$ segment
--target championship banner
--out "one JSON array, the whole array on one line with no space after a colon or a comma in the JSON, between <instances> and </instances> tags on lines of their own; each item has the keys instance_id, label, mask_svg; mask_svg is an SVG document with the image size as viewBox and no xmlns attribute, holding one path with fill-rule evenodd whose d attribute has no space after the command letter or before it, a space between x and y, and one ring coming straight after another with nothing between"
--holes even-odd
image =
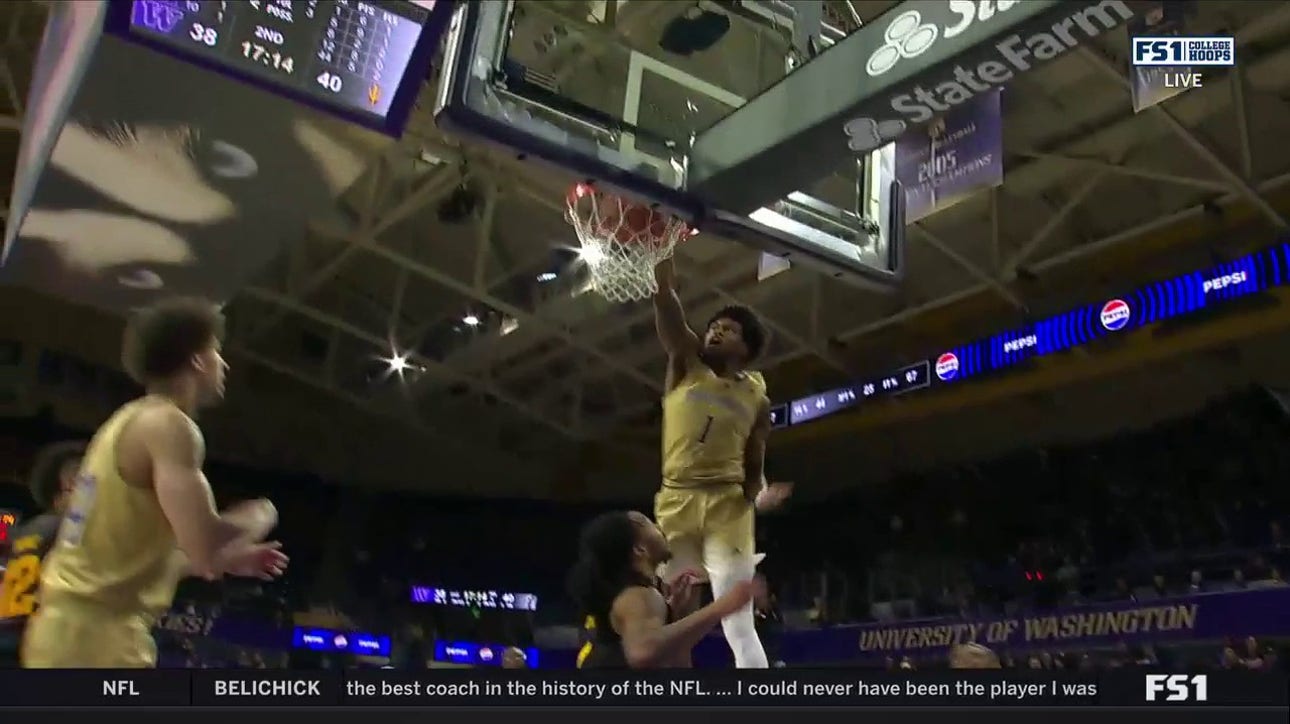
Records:
<instances>
[{"instance_id":1,"label":"championship banner","mask_svg":"<svg viewBox=\"0 0 1290 724\"><path fill-rule=\"evenodd\" d=\"M847 626L785 634L780 648L786 662L881 664L887 657L944 657L953 645L972 642L1012 652L1053 648L1066 650L1122 644L1166 644L1170 642L1216 640L1237 636L1290 636L1290 586L1234 592L1202 594L1144 602L1129 602L1065 608L1027 616L971 619L948 618L886 624Z\"/></svg>"},{"instance_id":2,"label":"championship banner","mask_svg":"<svg viewBox=\"0 0 1290 724\"><path fill-rule=\"evenodd\" d=\"M1135 114L1183 93L1187 88L1166 84L1166 78L1190 72L1190 67L1168 66L1133 66L1129 67L1133 106ZM1158 37L1183 35L1185 31L1185 3L1167 0L1158 3L1142 14L1130 20L1128 26L1129 38L1145 36Z\"/></svg>"},{"instance_id":3,"label":"championship banner","mask_svg":"<svg viewBox=\"0 0 1290 724\"><path fill-rule=\"evenodd\" d=\"M912 223L957 203L980 191L1002 185L1003 175L1001 90L994 90L952 110L927 126L901 136L895 145L895 174L906 190L906 223Z\"/></svg>"},{"instance_id":4,"label":"championship banner","mask_svg":"<svg viewBox=\"0 0 1290 724\"><path fill-rule=\"evenodd\" d=\"M602 707L780 708L791 711L806 708L920 707L933 708L1221 706L1285 707L1288 681L1284 674L1256 672L1171 673L1142 669L1123 669L1099 675L1070 674L1062 671L944 671L909 673L808 669L793 670L659 671L579 671L549 672L445 669L410 672L364 669L305 671L271 670L0 670L0 696L7 708L60 707L263 707L445 708L450 707Z\"/></svg>"}]
</instances>

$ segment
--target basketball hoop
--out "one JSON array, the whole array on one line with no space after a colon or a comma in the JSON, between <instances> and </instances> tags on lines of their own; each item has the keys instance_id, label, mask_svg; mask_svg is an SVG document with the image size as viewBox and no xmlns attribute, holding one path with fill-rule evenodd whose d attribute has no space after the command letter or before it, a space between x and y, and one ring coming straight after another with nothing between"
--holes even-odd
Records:
<instances>
[{"instance_id":1,"label":"basketball hoop","mask_svg":"<svg viewBox=\"0 0 1290 724\"><path fill-rule=\"evenodd\" d=\"M594 289L608 300L619 303L641 300L653 295L658 290L653 271L657 264L671 256L677 243L695 232L682 220L646 206L633 203L615 195L599 191L587 184L579 183L572 188L567 197L567 219L574 228L582 247L582 257L589 269Z\"/></svg>"}]
</instances>

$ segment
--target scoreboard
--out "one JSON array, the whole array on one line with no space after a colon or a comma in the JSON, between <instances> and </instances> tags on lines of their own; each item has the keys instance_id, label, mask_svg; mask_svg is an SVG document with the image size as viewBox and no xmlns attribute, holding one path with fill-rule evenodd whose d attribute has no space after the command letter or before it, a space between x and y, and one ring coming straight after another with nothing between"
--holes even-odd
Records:
<instances>
[{"instance_id":1,"label":"scoreboard","mask_svg":"<svg viewBox=\"0 0 1290 724\"><path fill-rule=\"evenodd\" d=\"M0 509L0 548L8 547L10 541L11 533L17 526L20 521L20 517L16 512Z\"/></svg>"}]
</instances>

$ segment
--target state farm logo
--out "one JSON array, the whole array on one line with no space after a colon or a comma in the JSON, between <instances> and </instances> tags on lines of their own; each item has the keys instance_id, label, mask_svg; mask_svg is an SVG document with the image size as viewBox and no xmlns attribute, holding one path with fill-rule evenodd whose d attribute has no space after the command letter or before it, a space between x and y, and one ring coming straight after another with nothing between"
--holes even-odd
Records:
<instances>
[{"instance_id":1,"label":"state farm logo","mask_svg":"<svg viewBox=\"0 0 1290 724\"><path fill-rule=\"evenodd\" d=\"M1248 281L1248 274L1244 271L1239 271L1234 273L1225 275L1204 281L1202 286L1204 294L1233 286L1239 285Z\"/></svg>"},{"instance_id":2,"label":"state farm logo","mask_svg":"<svg viewBox=\"0 0 1290 724\"><path fill-rule=\"evenodd\" d=\"M958 356L951 352L947 352L938 357L935 364L935 372L938 378L944 381L948 381L954 378L957 374L959 370L960 364Z\"/></svg>"},{"instance_id":3,"label":"state farm logo","mask_svg":"<svg viewBox=\"0 0 1290 724\"><path fill-rule=\"evenodd\" d=\"M885 44L876 50L867 61L866 70L870 76L879 76L894 68L902 58L911 59L919 56L932 46L941 34L935 25L923 23L921 14L915 9L898 14L884 32Z\"/></svg>"},{"instance_id":4,"label":"state farm logo","mask_svg":"<svg viewBox=\"0 0 1290 724\"><path fill-rule=\"evenodd\" d=\"M942 12L933 4L898 13L873 42L877 45L865 63L866 81L878 79L904 63L911 66L903 77L886 84L875 81L884 97L856 109L858 116L843 125L849 150L867 154L897 139L911 126L929 122L987 92L1006 86L1014 77L1096 39L1134 17L1136 12L1122 0L1071 0L1057 4L1067 17L1036 27L1012 9L1026 7L1018 0L949 0ZM939 43L961 60L915 61ZM994 41L968 45L963 35L974 27L986 34L993 30L1001 31ZM1018 32L1002 32L1008 25L1010 16Z\"/></svg>"},{"instance_id":5,"label":"state farm logo","mask_svg":"<svg viewBox=\"0 0 1290 724\"><path fill-rule=\"evenodd\" d=\"M1127 325L1131 317L1131 307L1122 299L1113 299L1104 305L1100 314L1100 321L1103 327L1109 331L1119 331Z\"/></svg>"},{"instance_id":6,"label":"state farm logo","mask_svg":"<svg viewBox=\"0 0 1290 724\"><path fill-rule=\"evenodd\" d=\"M855 118L844 126L844 132L848 138L848 148L858 153L866 153L883 146L901 136L907 128L907 124L900 120L875 121L871 118Z\"/></svg>"}]
</instances>

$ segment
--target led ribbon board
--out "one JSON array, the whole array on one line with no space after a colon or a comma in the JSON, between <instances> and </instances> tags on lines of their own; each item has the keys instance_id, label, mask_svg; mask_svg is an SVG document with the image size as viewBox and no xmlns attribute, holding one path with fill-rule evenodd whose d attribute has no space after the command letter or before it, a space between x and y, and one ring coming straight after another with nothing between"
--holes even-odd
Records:
<instances>
[{"instance_id":1,"label":"led ribbon board","mask_svg":"<svg viewBox=\"0 0 1290 724\"><path fill-rule=\"evenodd\" d=\"M317 628L295 627L293 634L293 647L325 652L342 652L362 656L389 657L391 649L391 637L361 632L344 632Z\"/></svg>"},{"instance_id":2,"label":"led ribbon board","mask_svg":"<svg viewBox=\"0 0 1290 724\"><path fill-rule=\"evenodd\" d=\"M400 135L420 89L429 72L431 58L451 11L448 0L305 0L252 0L239 2L208 0L113 0L104 26L109 33L166 53L389 135Z\"/></svg>"},{"instance_id":3,"label":"led ribbon board","mask_svg":"<svg viewBox=\"0 0 1290 724\"><path fill-rule=\"evenodd\" d=\"M475 666L501 667L503 660L504 652L509 647L498 644L481 644L472 642L435 640L434 660L447 663ZM521 648L525 656L526 667L532 669L538 668L540 652L536 647Z\"/></svg>"},{"instance_id":4,"label":"led ribbon board","mask_svg":"<svg viewBox=\"0 0 1290 724\"><path fill-rule=\"evenodd\" d=\"M454 607L506 610L537 611L538 602L537 594L488 590L459 590L417 585L411 588L411 602L419 604L428 604Z\"/></svg>"},{"instance_id":5,"label":"led ribbon board","mask_svg":"<svg viewBox=\"0 0 1290 724\"><path fill-rule=\"evenodd\" d=\"M1087 305L986 338L952 348L931 359L920 361L890 373L774 406L772 410L772 425L779 428L801 424L860 405L869 399L893 396L929 387L939 387L988 374L1006 371L1032 358L1060 352L1148 325L1201 312L1230 301L1290 282L1290 245L1282 243L1243 257L1235 261L1150 284L1127 294Z\"/></svg>"}]
</instances>

